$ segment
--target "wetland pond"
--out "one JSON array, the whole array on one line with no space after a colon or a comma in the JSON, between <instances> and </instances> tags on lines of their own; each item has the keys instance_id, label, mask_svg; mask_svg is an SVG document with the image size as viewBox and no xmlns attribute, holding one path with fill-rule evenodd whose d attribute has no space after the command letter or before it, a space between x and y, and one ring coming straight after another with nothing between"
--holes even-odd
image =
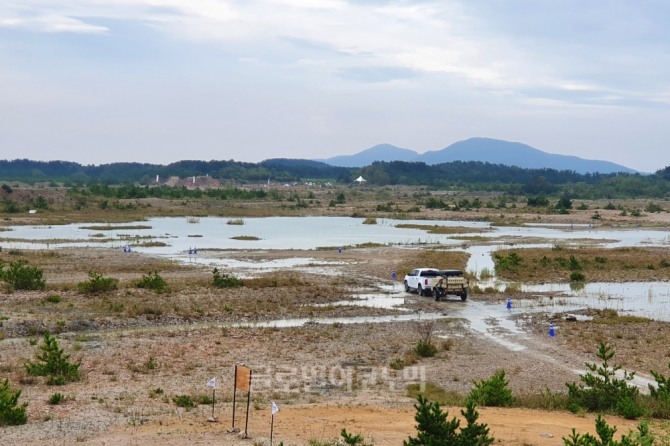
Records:
<instances>
[{"instance_id":1,"label":"wetland pond","mask_svg":"<svg viewBox=\"0 0 670 446\"><path fill-rule=\"evenodd\" d=\"M377 224L364 224L364 218L342 217L277 217L232 219L217 217L185 218L161 218L116 225L102 225L98 223L45 226L11 226L1 233L0 246L9 249L54 249L66 247L101 247L122 249L130 245L133 251L170 258L179 261L221 265L234 271L265 271L308 265L318 269L320 274L337 274L337 262L316 261L303 253L293 258L254 262L195 255L195 247L201 253L223 250L313 250L319 248L337 249L369 243L400 246L410 249L425 245L440 245L466 251L471 255L466 270L477 276L484 269L494 271L492 255L497 249L552 246L556 244L585 243L611 248L629 246L670 246L670 231L666 228L651 229L634 226L611 227L578 224L552 225L529 224L520 226L493 226L486 222L377 219ZM612 309L626 315L636 315L670 322L670 284L663 282L627 282L623 283L587 283L582 289L571 289L569 284L521 285L521 291L539 294L538 299L518 301L512 311L540 311L557 312L574 311L585 308ZM402 309L401 297L394 291L381 289L378 294L343 302L338 305L378 306ZM434 234L418 228L397 228L401 224L460 228L456 234ZM492 285L500 289L505 286L493 280Z\"/></svg>"}]
</instances>

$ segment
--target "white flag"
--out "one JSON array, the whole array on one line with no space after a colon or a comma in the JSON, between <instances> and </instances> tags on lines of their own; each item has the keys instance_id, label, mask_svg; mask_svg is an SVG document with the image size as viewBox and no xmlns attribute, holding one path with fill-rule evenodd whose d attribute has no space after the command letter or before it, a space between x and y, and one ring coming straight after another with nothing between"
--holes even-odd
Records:
<instances>
[{"instance_id":1,"label":"white flag","mask_svg":"<svg viewBox=\"0 0 670 446\"><path fill-rule=\"evenodd\" d=\"M216 386L216 379L217 378L213 377L206 384L208 388L215 388Z\"/></svg>"},{"instance_id":2,"label":"white flag","mask_svg":"<svg viewBox=\"0 0 670 446\"><path fill-rule=\"evenodd\" d=\"M279 408L273 400L271 406L271 411L272 415L277 414L275 413L279 412Z\"/></svg>"}]
</instances>

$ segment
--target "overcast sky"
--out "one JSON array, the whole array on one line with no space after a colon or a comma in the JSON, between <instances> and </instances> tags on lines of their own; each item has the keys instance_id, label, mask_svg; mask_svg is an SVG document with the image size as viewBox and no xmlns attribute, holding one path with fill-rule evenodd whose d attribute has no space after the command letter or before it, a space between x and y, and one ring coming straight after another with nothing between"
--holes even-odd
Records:
<instances>
[{"instance_id":1,"label":"overcast sky","mask_svg":"<svg viewBox=\"0 0 670 446\"><path fill-rule=\"evenodd\" d=\"M421 152L443 148L459 140L480 136L522 142L547 152L611 161L649 173L670 164L670 1L582 0L543 1L533 0L391 1L371 0L4 0L0 5L0 159L68 160L86 164L126 161L164 164L184 159L258 161L273 157L320 158L355 153L382 142Z\"/></svg>"}]
</instances>

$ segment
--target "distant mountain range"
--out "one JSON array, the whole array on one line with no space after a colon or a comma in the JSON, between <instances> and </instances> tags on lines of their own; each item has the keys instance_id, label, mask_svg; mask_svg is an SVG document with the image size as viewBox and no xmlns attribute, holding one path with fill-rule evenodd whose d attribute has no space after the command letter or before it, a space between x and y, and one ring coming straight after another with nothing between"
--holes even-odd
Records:
<instances>
[{"instance_id":1,"label":"distant mountain range","mask_svg":"<svg viewBox=\"0 0 670 446\"><path fill-rule=\"evenodd\" d=\"M435 151L430 151L420 154L412 150L398 147L388 144L380 144L353 155L344 155L318 160L333 166L348 167L365 167L376 161L393 161L422 162L431 165L457 161L478 161L513 166L530 169L536 169L549 168L557 170L570 170L581 174L598 172L604 174L621 172L628 173L637 173L632 169L609 161L584 159L579 157L554 154L545 152L522 143L486 138L477 137L454 143L443 149Z\"/></svg>"}]
</instances>

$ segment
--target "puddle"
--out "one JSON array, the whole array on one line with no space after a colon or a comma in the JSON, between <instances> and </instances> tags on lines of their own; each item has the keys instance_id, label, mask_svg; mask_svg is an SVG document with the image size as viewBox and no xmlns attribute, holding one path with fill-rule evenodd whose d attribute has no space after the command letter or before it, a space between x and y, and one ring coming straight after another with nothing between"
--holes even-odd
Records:
<instances>
[{"instance_id":1,"label":"puddle","mask_svg":"<svg viewBox=\"0 0 670 446\"><path fill-rule=\"evenodd\" d=\"M180 254L182 255L171 255L165 256L166 258L184 263L194 263L222 267L227 269L240 270L248 270L264 272L281 269L285 269L294 268L300 266L304 267L321 266L330 266L345 265L347 262L317 260L317 259L306 257L297 257L255 261L247 260L240 260L227 258L221 259L210 257L200 257L192 255Z\"/></svg>"},{"instance_id":2,"label":"puddle","mask_svg":"<svg viewBox=\"0 0 670 446\"><path fill-rule=\"evenodd\" d=\"M369 294L367 295L357 295L352 299L323 304L316 304L312 306L318 307L341 306L354 306L371 308L392 309L397 309L405 311L410 311L405 308L398 308L405 304L405 299L402 297L397 297L374 294Z\"/></svg>"},{"instance_id":3,"label":"puddle","mask_svg":"<svg viewBox=\"0 0 670 446\"><path fill-rule=\"evenodd\" d=\"M376 316L344 317L320 318L307 318L285 319L265 321L243 322L227 324L217 324L213 326L217 327L222 326L234 328L284 328L299 327L307 325L316 325L321 324L326 325L341 324L346 325L350 324L371 323L388 323L397 322L437 320L446 318L447 316L441 313L413 313L409 314Z\"/></svg>"},{"instance_id":4,"label":"puddle","mask_svg":"<svg viewBox=\"0 0 670 446\"><path fill-rule=\"evenodd\" d=\"M527 347L511 339L518 339L519 334L524 336L525 332L517 326L516 322L509 318L509 314L503 306L478 302L470 300L465 302L454 302L454 305L450 305L447 312L450 317L457 318L461 318L466 320L470 329L475 331L487 338L513 351L522 351Z\"/></svg>"}]
</instances>

